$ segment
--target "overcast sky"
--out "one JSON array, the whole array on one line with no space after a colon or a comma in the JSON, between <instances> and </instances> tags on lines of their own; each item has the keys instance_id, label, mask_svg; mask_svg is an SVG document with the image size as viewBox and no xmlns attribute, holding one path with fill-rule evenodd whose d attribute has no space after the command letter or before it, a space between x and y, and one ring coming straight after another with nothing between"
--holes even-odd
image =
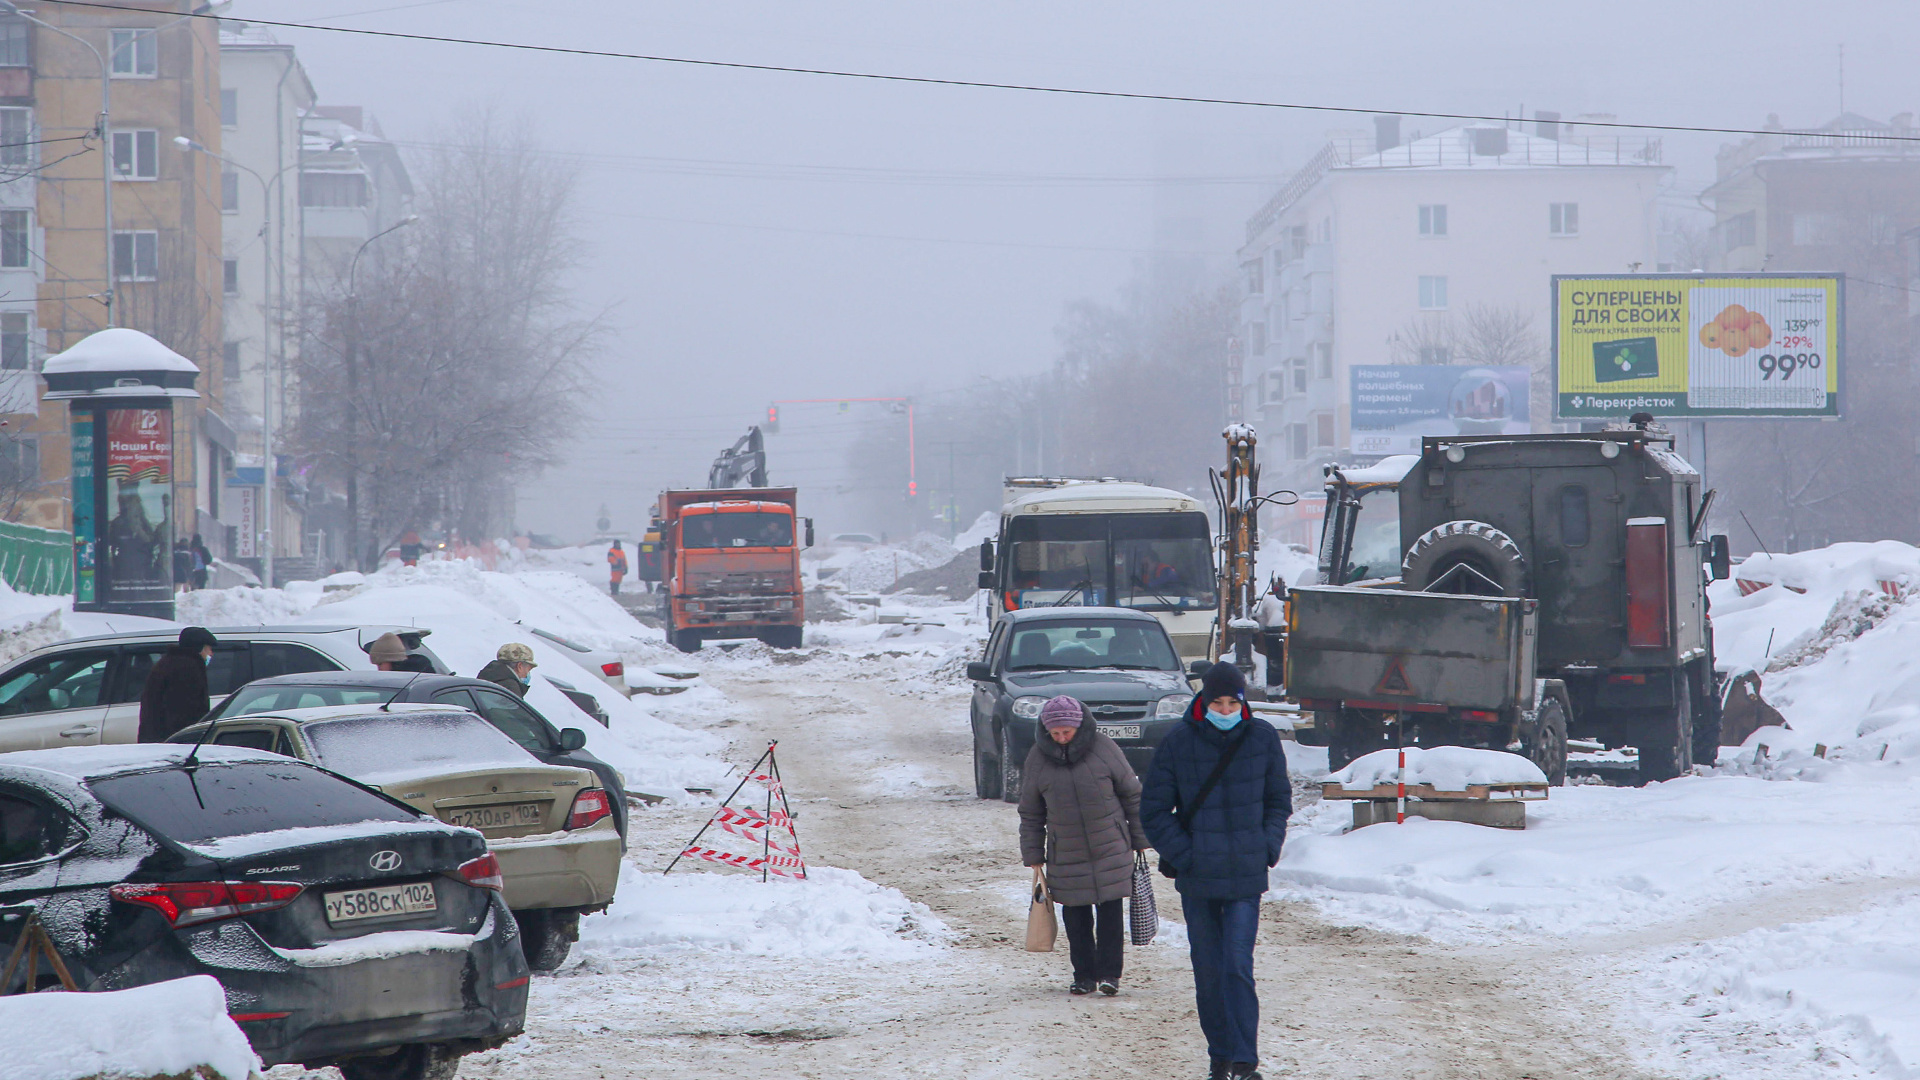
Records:
<instances>
[{"instance_id":1,"label":"overcast sky","mask_svg":"<svg viewBox=\"0 0 1920 1080\"><path fill-rule=\"evenodd\" d=\"M579 169L579 217L588 270L578 282L582 309L610 308L616 328L593 407L564 467L521 491L520 528L584 538L603 502L620 528L641 526L655 491L703 482L706 463L777 398L917 395L1047 366L1061 305L1080 296L1108 299L1155 244L1210 253L1226 274L1245 219L1332 129L1371 129L1367 115L1111 100L600 59L288 29L324 103L365 105L397 142L431 142L464 106L485 105L532 120L546 148ZM230 16L755 63L1340 106L1382 111L1614 113L1627 122L1747 127L1776 112L1788 126L1821 123L1840 110L1838 46L1845 44L1845 107L1876 119L1920 108L1912 45L1920 36L1920 5L1904 2L1544 3L1114 3L734 3L674 6L617 0L237 0ZM790 409L774 446L774 479L808 485L835 481L849 424L887 422L878 412ZM1731 136L1673 135L1666 146L1683 194L1712 180L1712 150ZM1446 123L1411 119L1406 125L1430 132Z\"/></svg>"}]
</instances>

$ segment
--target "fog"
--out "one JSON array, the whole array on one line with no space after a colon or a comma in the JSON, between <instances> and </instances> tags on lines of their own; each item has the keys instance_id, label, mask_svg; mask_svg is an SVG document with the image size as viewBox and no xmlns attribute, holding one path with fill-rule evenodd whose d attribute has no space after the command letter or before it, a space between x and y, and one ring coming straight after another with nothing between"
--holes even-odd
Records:
<instances>
[{"instance_id":1,"label":"fog","mask_svg":"<svg viewBox=\"0 0 1920 1080\"><path fill-rule=\"evenodd\" d=\"M324 103L365 105L402 146L429 144L462 110L484 105L531 122L546 150L579 167L577 231L589 246L576 286L583 310L606 310L614 330L567 464L521 487L516 527L567 539L586 537L603 503L621 530L639 529L658 489L702 483L707 463L777 399L923 396L1050 367L1063 304L1080 297L1108 298L1156 256L1201 279L1228 276L1245 219L1333 128L1370 132L1368 115L1138 101L746 71L275 28L298 49ZM1842 110L1838 45L1845 44L1845 108L1878 119L1920 106L1910 47L1920 36L1920 8L1904 3L1807 3L1542 5L1535 3L1271 5L748 3L674 7L623 0L564 0L536 6L502 0L240 0L229 16L815 68L1344 106L1373 111L1615 113L1624 122L1756 128L1773 112L1788 126L1820 124ZM824 489L845 482L845 450L862 426L898 422L878 407L788 409L769 449L774 480ZM1668 133L1665 150L1681 205L1712 181L1713 149L1737 136ZM826 517L826 530L868 527Z\"/></svg>"}]
</instances>

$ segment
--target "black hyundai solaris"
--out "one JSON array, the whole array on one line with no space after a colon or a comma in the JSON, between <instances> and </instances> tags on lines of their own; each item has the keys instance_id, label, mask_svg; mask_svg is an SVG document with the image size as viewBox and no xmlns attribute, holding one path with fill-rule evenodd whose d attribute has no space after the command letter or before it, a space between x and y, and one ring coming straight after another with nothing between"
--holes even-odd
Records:
<instances>
[{"instance_id":1,"label":"black hyundai solaris","mask_svg":"<svg viewBox=\"0 0 1920 1080\"><path fill-rule=\"evenodd\" d=\"M0 753L0 956L7 956L31 919L44 927L80 990L114 990L197 974L213 975L225 988L229 1011L265 1064L336 1065L349 1080L422 1080L451 1076L460 1055L500 1045L523 1030L529 974L501 888L500 870L480 833L444 824L339 775L278 755L233 747L136 744ZM42 964L33 987L0 987L0 993L45 989L56 977Z\"/></svg>"}]
</instances>

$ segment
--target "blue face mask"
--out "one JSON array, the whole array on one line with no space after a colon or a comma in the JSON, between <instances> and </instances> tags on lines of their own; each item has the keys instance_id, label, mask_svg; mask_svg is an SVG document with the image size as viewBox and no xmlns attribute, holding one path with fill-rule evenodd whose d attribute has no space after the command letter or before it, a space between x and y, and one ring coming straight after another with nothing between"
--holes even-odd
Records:
<instances>
[{"instance_id":1,"label":"blue face mask","mask_svg":"<svg viewBox=\"0 0 1920 1080\"><path fill-rule=\"evenodd\" d=\"M1219 730L1224 731L1230 730L1241 721L1242 717L1240 711L1234 711L1227 714L1216 713L1210 707L1205 714L1208 721Z\"/></svg>"}]
</instances>

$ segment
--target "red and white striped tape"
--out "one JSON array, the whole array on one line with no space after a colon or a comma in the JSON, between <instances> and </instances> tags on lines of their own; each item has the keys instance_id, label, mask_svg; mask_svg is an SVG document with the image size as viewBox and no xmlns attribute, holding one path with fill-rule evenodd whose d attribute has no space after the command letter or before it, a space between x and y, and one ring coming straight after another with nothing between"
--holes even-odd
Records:
<instances>
[{"instance_id":1,"label":"red and white striped tape","mask_svg":"<svg viewBox=\"0 0 1920 1080\"><path fill-rule=\"evenodd\" d=\"M765 773L751 773L746 776L747 781L760 784L770 792L779 792L783 786L782 782L778 777Z\"/></svg>"},{"instance_id":2,"label":"red and white striped tape","mask_svg":"<svg viewBox=\"0 0 1920 1080\"><path fill-rule=\"evenodd\" d=\"M716 820L730 822L754 828L770 823L775 827L794 835L792 818L783 811L775 810L770 816L750 807L739 808L721 807L714 815Z\"/></svg>"},{"instance_id":3,"label":"red and white striped tape","mask_svg":"<svg viewBox=\"0 0 1920 1080\"><path fill-rule=\"evenodd\" d=\"M730 821L716 820L715 824L723 831L790 856L799 857L800 852L797 846L790 846L768 835L761 829L743 827Z\"/></svg>"},{"instance_id":4,"label":"red and white striped tape","mask_svg":"<svg viewBox=\"0 0 1920 1080\"><path fill-rule=\"evenodd\" d=\"M703 847L689 847L682 853L684 857L708 861L750 870L761 871L782 877L805 878L805 863L800 859L781 856L745 856ZM800 871L795 874L789 870Z\"/></svg>"}]
</instances>

